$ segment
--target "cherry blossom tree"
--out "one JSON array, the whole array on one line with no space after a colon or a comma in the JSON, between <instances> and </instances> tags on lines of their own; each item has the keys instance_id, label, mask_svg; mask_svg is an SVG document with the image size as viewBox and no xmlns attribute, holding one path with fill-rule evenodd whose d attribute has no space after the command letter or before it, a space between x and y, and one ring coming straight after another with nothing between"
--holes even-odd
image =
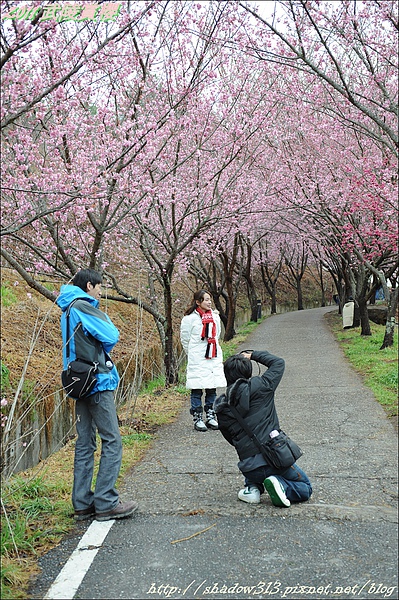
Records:
<instances>
[{"instance_id":1,"label":"cherry blossom tree","mask_svg":"<svg viewBox=\"0 0 399 600\"><path fill-rule=\"evenodd\" d=\"M319 121L352 131L358 145L366 149L363 172L367 171L368 186L373 185L370 176L371 171L386 191L381 212L381 203L377 221L369 220L365 237L365 228L358 229L359 204L364 205L364 199L357 188L358 200L347 214L335 221L336 251L347 257L344 261L347 286L357 298L362 320L362 333L367 334L369 330L365 299L370 271L378 276L372 263L368 263L367 254L370 249L370 241L366 241L376 222L380 224L382 214L392 221L389 225L384 217L383 236L395 251L396 243L392 236L397 204L392 198L397 196L397 90L397 4L393 2L308 2L300 0L274 3L278 10L268 19L243 3L238 4L253 16L263 29L261 36L249 34L247 51L268 65L272 63L285 66L291 73L296 72L295 81L297 88L292 97L302 96L301 111L307 106L326 118ZM341 196L349 199L345 191L347 184L361 186L352 173L347 173L346 182L340 177L340 184L346 187L338 190L334 202ZM324 208L316 216L317 228L320 232L320 222L327 216L325 224L327 228L334 222L332 203L331 213L321 218ZM310 201L312 191L302 179L300 190ZM381 230L378 224L373 241L381 251ZM386 275L378 271L382 286ZM348 239L353 235L356 239L355 247ZM322 178L313 178L312 188ZM341 154L351 158L351 154L341 150ZM383 255L373 260L384 262ZM365 198L371 200L369 189ZM297 110L298 120L304 123ZM376 197L381 199L381 188ZM374 155L370 152L374 145Z\"/></svg>"},{"instance_id":2,"label":"cherry blossom tree","mask_svg":"<svg viewBox=\"0 0 399 600\"><path fill-rule=\"evenodd\" d=\"M3 21L2 40L5 101L2 108L3 187L2 256L34 287L49 298L55 298L39 280L43 274L66 282L83 264L104 270L115 292L113 298L140 305L154 317L165 353L165 369L170 383L176 379L176 359L174 355L174 282L209 256L215 302L224 297L227 336L234 333L235 290L244 273L253 305L256 292L250 271L264 260L254 239L268 236L268 253L279 233L295 236L299 245L318 242L324 255L334 252L350 287L363 309L369 274L374 268L385 277L391 267L389 249L396 247L393 238L395 203L395 100L394 4L372 2L360 7L353 3L280 2L284 16L265 19L243 3L227 2L158 2L127 3L117 23L39 21L41 2L31 5L39 11L31 23ZM140 270L148 282L137 291L129 274Z\"/></svg>"},{"instance_id":3,"label":"cherry blossom tree","mask_svg":"<svg viewBox=\"0 0 399 600\"><path fill-rule=\"evenodd\" d=\"M154 2L143 4L125 15L121 27L90 21L72 25L58 22L54 19L42 21L43 3L35 2L31 10L39 10L33 21L4 21L2 25L2 75L3 91L2 114L2 152L4 161L2 219L3 255L33 287L51 299L51 295L35 276L38 272L51 272L66 279L75 272L82 260L87 260L87 243L81 243L87 233L83 226L94 203L102 198L103 190L99 179L106 179L103 158L98 155L99 170L91 159L93 144L88 135L91 129L97 140L104 125L104 106L99 112L95 96L101 93L99 83L105 75L100 66L100 56L104 59L116 43L131 44L131 26L138 25L153 6ZM93 223L97 224L96 239L92 252L92 263L99 244L101 219L95 220L93 214ZM21 3L7 2L3 8L3 16L7 8L11 11Z\"/></svg>"},{"instance_id":4,"label":"cherry blossom tree","mask_svg":"<svg viewBox=\"0 0 399 600\"><path fill-rule=\"evenodd\" d=\"M244 1L237 4L255 18L258 25L256 35L249 33L247 51L268 63L274 63L286 69L297 71L298 95L315 104L317 110L358 133L367 136L397 156L398 148L398 132L397 123L398 111L397 58L398 4L393 0L370 0L363 2L341 0L337 1L277 0L274 4L276 9L270 17L264 17ZM319 97L316 101L310 96L315 94Z\"/></svg>"},{"instance_id":5,"label":"cherry blossom tree","mask_svg":"<svg viewBox=\"0 0 399 600\"><path fill-rule=\"evenodd\" d=\"M42 36L37 42L41 46L29 57L38 72L51 80L66 72L69 76L31 106L9 112L19 116L4 122L4 146L7 157L6 188L9 194L4 209L3 238L8 241L2 256L47 297L53 297L33 274L46 273L68 280L82 264L104 269L118 294L115 298L139 304L154 316L164 347L168 382L176 379L172 347L171 285L176 259L195 237L222 217L228 219L228 210L237 212L237 194L233 188L251 155L247 147L265 116L248 124L249 107L239 119L238 99L257 83L245 72L233 82L231 73L216 77L215 72L224 62L219 56L224 44L214 44L214 37L225 15L233 6L215 4L193 13L183 3L175 3L165 12L167 4L155 6L151 18L140 17L134 30L101 48L101 58L93 54L78 79L68 67L75 57L74 36L60 24L53 37ZM129 240L138 241L150 278L150 297L146 303L118 281L137 258ZM155 283L161 286L164 296L163 308L156 302ZM194 40L191 27L201 33Z\"/></svg>"},{"instance_id":6,"label":"cherry blossom tree","mask_svg":"<svg viewBox=\"0 0 399 600\"><path fill-rule=\"evenodd\" d=\"M87 266L101 270L107 279L106 298L140 306L152 316L162 345L166 383L176 383L178 366L176 326L182 315L181 281L192 291L195 285L209 288L224 324L226 341L235 335L237 300L246 293L253 320L261 281L271 298L271 311L276 312L276 291L285 270L298 293L298 308L302 308L301 283L311 253L321 276L326 268L335 282L342 304L352 295L361 321L361 334L371 334L366 304L378 284L383 287L389 310L383 347L393 344L398 297L397 214L397 3L392 0L342 1L288 0L265 3L257 13L253 4L233 0L121 2L122 10L115 21L106 20L105 3L2 1L2 13L30 18L3 18L1 28L2 260L15 268L30 286L54 302L55 296L44 283L50 278L55 285L69 281L79 268ZM89 19L66 20L78 7ZM276 14L268 17L266 7L277 6Z\"/></svg>"},{"instance_id":7,"label":"cherry blossom tree","mask_svg":"<svg viewBox=\"0 0 399 600\"><path fill-rule=\"evenodd\" d=\"M1 33L1 54L0 69L7 67L3 77L3 97L1 119L1 129L9 127L23 116L28 114L47 97L51 95L68 82L77 74L86 70L100 56L103 49L130 34L132 25L136 24L155 6L156 2L146 2L131 9L133 14L129 14L120 27L106 26L104 39L99 42L99 36L104 30L104 23L92 21L93 14L89 14L92 7L84 8L79 23L74 35L58 37L59 32L67 33L67 27L60 25L67 17L61 15L61 20L56 12L51 12L52 7L39 0L35 0L30 4L14 1L1 1L2 22ZM42 43L50 48L53 37L62 44L59 49L67 50L71 61L64 62L64 69L54 63L49 53L49 58L51 73L46 82L42 77L48 70L48 66L44 67L43 72L39 71L36 77L30 77L30 71L34 63L28 60L26 55ZM5 20L9 16L14 19L10 22Z\"/></svg>"},{"instance_id":8,"label":"cherry blossom tree","mask_svg":"<svg viewBox=\"0 0 399 600\"><path fill-rule=\"evenodd\" d=\"M276 193L287 210L281 219L293 233L296 227L296 234L333 252L342 259L336 261L343 273L338 280L345 279L347 292L345 302L351 295L359 308L363 335L370 335L366 303L369 286L370 269L365 263L384 265L386 269L391 269L391 259L396 255L397 241L396 229L397 197L396 158L368 137L361 137L343 124L335 124L334 136L326 137L328 120L310 107L302 107L300 112L294 100L287 103L286 129L282 131L275 150L280 156L278 170L279 176L276 180Z\"/></svg>"}]
</instances>

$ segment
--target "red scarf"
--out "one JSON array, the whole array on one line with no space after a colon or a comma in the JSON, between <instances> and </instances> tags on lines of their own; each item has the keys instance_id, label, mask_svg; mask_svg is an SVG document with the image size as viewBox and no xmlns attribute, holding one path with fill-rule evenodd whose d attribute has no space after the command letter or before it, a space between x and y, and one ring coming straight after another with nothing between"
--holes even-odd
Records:
<instances>
[{"instance_id":1,"label":"red scarf","mask_svg":"<svg viewBox=\"0 0 399 600\"><path fill-rule=\"evenodd\" d=\"M207 346L205 354L205 358L208 359L215 358L217 355L216 330L216 325L213 319L213 314L211 310L204 312L198 305L196 309L201 317L203 325L201 335L201 341L207 339Z\"/></svg>"}]
</instances>

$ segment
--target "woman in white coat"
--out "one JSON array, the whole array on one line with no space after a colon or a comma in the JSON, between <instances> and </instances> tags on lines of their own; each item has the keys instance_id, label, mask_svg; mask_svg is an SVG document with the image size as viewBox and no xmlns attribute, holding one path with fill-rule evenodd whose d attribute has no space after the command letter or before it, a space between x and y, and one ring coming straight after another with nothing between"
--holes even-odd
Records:
<instances>
[{"instance_id":1,"label":"woman in white coat","mask_svg":"<svg viewBox=\"0 0 399 600\"><path fill-rule=\"evenodd\" d=\"M186 387L191 390L191 404L190 413L193 417L195 431L207 431L207 429L218 429L218 425L213 408L213 404L216 398L216 387L226 387L226 380L224 375L222 351L218 341L221 333L220 318L217 312L211 309L212 302L210 294L204 290L195 291L192 304L186 311L181 323L181 339L182 345L188 357ZM204 408L207 422L203 421L202 395L205 389Z\"/></svg>"}]
</instances>

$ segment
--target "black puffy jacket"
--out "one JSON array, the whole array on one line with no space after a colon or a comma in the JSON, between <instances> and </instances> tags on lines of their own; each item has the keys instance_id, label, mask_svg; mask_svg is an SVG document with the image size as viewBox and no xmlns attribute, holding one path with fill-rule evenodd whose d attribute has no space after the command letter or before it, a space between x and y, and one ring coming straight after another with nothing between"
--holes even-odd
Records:
<instances>
[{"instance_id":1,"label":"black puffy jacket","mask_svg":"<svg viewBox=\"0 0 399 600\"><path fill-rule=\"evenodd\" d=\"M235 406L250 428L256 435L260 442L266 442L269 438L269 434L272 430L280 428L274 400L274 393L284 373L285 363L283 359L275 356L266 351L254 351L251 359L269 368L260 376L255 376L248 379L239 379L227 388L225 393L216 399L214 406L218 421L220 431L227 441L234 446L241 461L260 452L251 440L233 415L229 407L231 405Z\"/></svg>"}]
</instances>

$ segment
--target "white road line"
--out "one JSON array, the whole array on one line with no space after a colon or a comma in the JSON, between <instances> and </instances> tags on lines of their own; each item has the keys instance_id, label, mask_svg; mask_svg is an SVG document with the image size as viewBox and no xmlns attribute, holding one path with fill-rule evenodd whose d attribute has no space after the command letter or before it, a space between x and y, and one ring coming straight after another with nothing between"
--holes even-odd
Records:
<instances>
[{"instance_id":1,"label":"white road line","mask_svg":"<svg viewBox=\"0 0 399 600\"><path fill-rule=\"evenodd\" d=\"M113 524L114 520L104 522L94 521L87 530L81 539L78 545L49 589L43 600L72 600L89 568Z\"/></svg>"}]
</instances>

